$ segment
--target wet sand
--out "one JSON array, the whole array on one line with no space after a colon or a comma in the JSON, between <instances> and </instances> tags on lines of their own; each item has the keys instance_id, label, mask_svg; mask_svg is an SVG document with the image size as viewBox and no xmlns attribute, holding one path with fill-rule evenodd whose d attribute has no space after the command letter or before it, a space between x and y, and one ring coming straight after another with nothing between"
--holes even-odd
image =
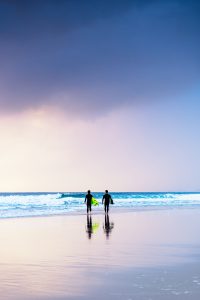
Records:
<instances>
[{"instance_id":1,"label":"wet sand","mask_svg":"<svg viewBox=\"0 0 200 300\"><path fill-rule=\"evenodd\" d=\"M119 211L116 209L110 212L109 219L100 213L93 213L91 218L84 215L75 215L13 219L0 220L0 263L1 267L0 280L0 291L1 299L31 300L44 299L60 300L67 299L124 299L128 300L181 299L199 299L200 295L200 209L182 209L168 210Z\"/></svg>"}]
</instances>

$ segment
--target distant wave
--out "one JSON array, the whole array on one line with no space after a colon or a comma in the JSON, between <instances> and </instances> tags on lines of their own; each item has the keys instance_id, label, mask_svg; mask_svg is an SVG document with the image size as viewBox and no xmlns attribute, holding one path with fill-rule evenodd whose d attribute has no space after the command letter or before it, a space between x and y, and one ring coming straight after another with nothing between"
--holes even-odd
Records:
<instances>
[{"instance_id":1,"label":"distant wave","mask_svg":"<svg viewBox=\"0 0 200 300\"><path fill-rule=\"evenodd\" d=\"M64 198L61 197L62 193L0 193L0 218L22 217L27 216L38 216L47 215L64 214L68 212L85 211L84 199L85 193L73 192L75 193L66 193ZM146 207L200 207L200 193L133 193L112 193L115 205L115 207L129 208ZM101 202L103 193L93 193L94 197ZM93 209L99 209L98 207Z\"/></svg>"}]
</instances>

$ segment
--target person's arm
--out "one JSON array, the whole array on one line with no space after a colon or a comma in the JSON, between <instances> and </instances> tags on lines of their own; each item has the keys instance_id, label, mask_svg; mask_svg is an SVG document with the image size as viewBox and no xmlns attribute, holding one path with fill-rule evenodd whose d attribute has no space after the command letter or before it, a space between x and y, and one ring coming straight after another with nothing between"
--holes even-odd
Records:
<instances>
[{"instance_id":1,"label":"person's arm","mask_svg":"<svg viewBox=\"0 0 200 300\"><path fill-rule=\"evenodd\" d=\"M86 203L87 196L85 196L85 200L84 203Z\"/></svg>"},{"instance_id":2,"label":"person's arm","mask_svg":"<svg viewBox=\"0 0 200 300\"><path fill-rule=\"evenodd\" d=\"M104 195L102 198L102 205L104 202Z\"/></svg>"}]
</instances>

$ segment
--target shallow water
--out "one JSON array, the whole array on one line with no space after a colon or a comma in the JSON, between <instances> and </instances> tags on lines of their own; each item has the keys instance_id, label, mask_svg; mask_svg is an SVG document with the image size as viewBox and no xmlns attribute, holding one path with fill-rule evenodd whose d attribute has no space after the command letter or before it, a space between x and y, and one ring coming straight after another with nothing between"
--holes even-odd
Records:
<instances>
[{"instance_id":1,"label":"shallow water","mask_svg":"<svg viewBox=\"0 0 200 300\"><path fill-rule=\"evenodd\" d=\"M102 214L95 214L90 217L85 215L8 219L0 220L0 263L1 267L0 280L0 292L2 299L32 299L129 299L199 299L200 293L200 238L199 234L200 222L200 210L196 209L172 210L163 210L115 213L110 214L109 220Z\"/></svg>"}]
</instances>

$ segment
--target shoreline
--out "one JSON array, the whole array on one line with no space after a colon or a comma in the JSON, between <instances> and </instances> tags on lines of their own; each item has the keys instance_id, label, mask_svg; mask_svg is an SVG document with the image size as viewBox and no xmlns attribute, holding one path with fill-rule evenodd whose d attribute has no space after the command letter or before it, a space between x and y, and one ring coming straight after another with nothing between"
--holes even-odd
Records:
<instances>
[{"instance_id":1,"label":"shoreline","mask_svg":"<svg viewBox=\"0 0 200 300\"><path fill-rule=\"evenodd\" d=\"M154 206L148 205L150 206L127 207L112 207L109 211L109 215L113 213L115 214L118 213L140 212L157 211L168 211L181 210L179 211L186 210L193 210L200 211L200 207L199 205L195 206L166 206ZM3 220L17 219L42 218L46 218L50 217L51 218L61 216L80 216L87 215L86 208L85 210L67 211L68 212L57 213L37 215L30 215L18 216L4 217L0 217L0 222ZM105 215L104 209L102 205L102 208L97 209L97 208L93 209L92 211L92 215Z\"/></svg>"}]
</instances>

